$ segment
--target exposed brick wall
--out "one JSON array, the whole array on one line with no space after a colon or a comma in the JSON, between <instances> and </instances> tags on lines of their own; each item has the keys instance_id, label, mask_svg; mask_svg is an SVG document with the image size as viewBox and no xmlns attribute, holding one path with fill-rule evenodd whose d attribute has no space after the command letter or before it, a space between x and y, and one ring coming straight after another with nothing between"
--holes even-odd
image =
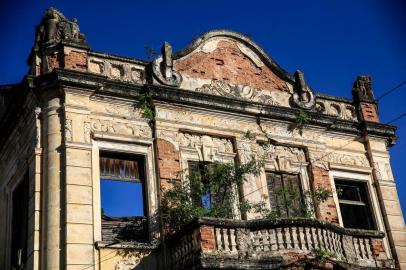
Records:
<instances>
[{"instance_id":1,"label":"exposed brick wall","mask_svg":"<svg viewBox=\"0 0 406 270\"><path fill-rule=\"evenodd\" d=\"M339 223L337 210L332 194L325 202L321 202L318 207L316 213L318 218L325 221L338 224ZM320 187L328 190L332 190L331 183L330 185L329 171L316 166L312 166L313 186L314 190L315 188Z\"/></svg>"},{"instance_id":2,"label":"exposed brick wall","mask_svg":"<svg viewBox=\"0 0 406 270\"><path fill-rule=\"evenodd\" d=\"M385 249L382 240L373 239L371 242L371 247L373 256L376 257L380 257L381 253L385 253ZM386 255L385 256L386 258Z\"/></svg>"},{"instance_id":3,"label":"exposed brick wall","mask_svg":"<svg viewBox=\"0 0 406 270\"><path fill-rule=\"evenodd\" d=\"M64 68L69 69L71 69L83 71L87 71L87 53L85 52L71 51L67 54L65 54L64 59Z\"/></svg>"},{"instance_id":4,"label":"exposed brick wall","mask_svg":"<svg viewBox=\"0 0 406 270\"><path fill-rule=\"evenodd\" d=\"M204 225L200 227L201 247L203 252L207 252L214 251L215 249L215 243L214 228L215 227L211 226Z\"/></svg>"},{"instance_id":5,"label":"exposed brick wall","mask_svg":"<svg viewBox=\"0 0 406 270\"><path fill-rule=\"evenodd\" d=\"M179 152L175 148L175 147L171 142L161 139L157 139L157 146L158 162L161 187L162 190L167 190L171 186L170 182L173 180L179 180L180 165L179 158Z\"/></svg>"},{"instance_id":6,"label":"exposed brick wall","mask_svg":"<svg viewBox=\"0 0 406 270\"><path fill-rule=\"evenodd\" d=\"M365 121L375 122L379 122L379 120L376 105L374 104L361 102L360 105L361 112L362 116Z\"/></svg>"},{"instance_id":7,"label":"exposed brick wall","mask_svg":"<svg viewBox=\"0 0 406 270\"><path fill-rule=\"evenodd\" d=\"M62 62L61 55L58 53L53 53L51 54L46 56L48 64L49 69L51 70L55 68L59 68L62 67Z\"/></svg>"},{"instance_id":8,"label":"exposed brick wall","mask_svg":"<svg viewBox=\"0 0 406 270\"><path fill-rule=\"evenodd\" d=\"M220 41L217 45L216 49L209 53L206 53L202 51L197 52L188 56L184 59L175 62L175 69L178 70L181 74L185 74L191 77L196 78L213 79L225 81L232 84L247 85L263 89L278 89L282 91L289 91L284 81L277 76L271 69L264 65L260 67L258 67L246 56L239 49L235 42L227 41Z\"/></svg>"}]
</instances>

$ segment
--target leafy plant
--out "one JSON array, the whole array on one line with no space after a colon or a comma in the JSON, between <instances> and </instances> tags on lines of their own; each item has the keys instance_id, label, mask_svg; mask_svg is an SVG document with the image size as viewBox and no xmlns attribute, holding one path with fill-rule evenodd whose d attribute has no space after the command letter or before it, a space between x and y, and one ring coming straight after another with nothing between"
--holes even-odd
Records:
<instances>
[{"instance_id":1,"label":"leafy plant","mask_svg":"<svg viewBox=\"0 0 406 270\"><path fill-rule=\"evenodd\" d=\"M311 118L310 117L305 111L301 110L297 114L295 122L299 128L301 128L305 125L309 123Z\"/></svg>"},{"instance_id":2,"label":"leafy plant","mask_svg":"<svg viewBox=\"0 0 406 270\"><path fill-rule=\"evenodd\" d=\"M244 138L248 139L249 140L254 140L256 139L256 135L255 133L250 131L251 130L247 130L245 134L244 133Z\"/></svg>"},{"instance_id":3,"label":"leafy plant","mask_svg":"<svg viewBox=\"0 0 406 270\"><path fill-rule=\"evenodd\" d=\"M157 54L155 50L152 46L145 44L144 46L145 52L147 56L147 59L150 60L151 60L156 57Z\"/></svg>"},{"instance_id":4,"label":"leafy plant","mask_svg":"<svg viewBox=\"0 0 406 270\"><path fill-rule=\"evenodd\" d=\"M143 117L151 121L155 119L155 111L153 103L152 98L148 92L146 92L144 93L138 97L139 105L137 106L141 109L142 113L142 117Z\"/></svg>"},{"instance_id":5,"label":"leafy plant","mask_svg":"<svg viewBox=\"0 0 406 270\"><path fill-rule=\"evenodd\" d=\"M328 259L337 258L337 255L334 253L330 252L323 248L316 248L312 250L316 258L320 263L324 264L326 263Z\"/></svg>"},{"instance_id":6,"label":"leafy plant","mask_svg":"<svg viewBox=\"0 0 406 270\"><path fill-rule=\"evenodd\" d=\"M174 181L172 188L168 190L164 193L162 210L164 218L172 230L177 230L183 225L196 218L203 217L234 218L236 207L242 212L255 210L257 208L253 204L245 200L238 202L237 187L241 186L247 179L247 175L251 175L258 176L264 165L263 161L254 159L244 164L223 163L217 162L204 164L201 172L188 174L186 181ZM202 203L201 198L209 193L210 201L209 205Z\"/></svg>"}]
</instances>

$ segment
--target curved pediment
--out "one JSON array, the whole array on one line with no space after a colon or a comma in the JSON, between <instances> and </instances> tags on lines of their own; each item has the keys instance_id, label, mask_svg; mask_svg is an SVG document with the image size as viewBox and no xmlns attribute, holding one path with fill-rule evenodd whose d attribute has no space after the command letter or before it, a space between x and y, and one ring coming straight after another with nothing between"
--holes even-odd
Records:
<instances>
[{"instance_id":1,"label":"curved pediment","mask_svg":"<svg viewBox=\"0 0 406 270\"><path fill-rule=\"evenodd\" d=\"M230 97L247 99L251 101L284 106L288 106L294 90L296 79L283 69L254 42L246 36L231 31L221 30L214 30L206 33L194 41L191 45L176 53L172 54L171 46L166 42L162 49L162 54L153 63L153 71L155 79L160 83L167 85L179 87L183 89Z\"/></svg>"}]
</instances>

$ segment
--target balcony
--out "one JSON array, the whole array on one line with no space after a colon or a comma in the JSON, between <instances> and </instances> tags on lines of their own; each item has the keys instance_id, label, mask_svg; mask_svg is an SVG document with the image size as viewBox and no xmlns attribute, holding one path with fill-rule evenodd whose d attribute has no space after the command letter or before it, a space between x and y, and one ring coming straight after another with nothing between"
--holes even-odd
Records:
<instances>
[{"instance_id":1,"label":"balcony","mask_svg":"<svg viewBox=\"0 0 406 270\"><path fill-rule=\"evenodd\" d=\"M167 244L167 263L170 269L272 269L309 266L313 269L371 269L381 269L394 268L393 261L388 257L384 247L383 239L386 235L382 232L351 229L345 229L336 225L313 219L283 219L275 221L263 220L254 220L248 221L206 218L196 220L168 239Z\"/></svg>"}]
</instances>

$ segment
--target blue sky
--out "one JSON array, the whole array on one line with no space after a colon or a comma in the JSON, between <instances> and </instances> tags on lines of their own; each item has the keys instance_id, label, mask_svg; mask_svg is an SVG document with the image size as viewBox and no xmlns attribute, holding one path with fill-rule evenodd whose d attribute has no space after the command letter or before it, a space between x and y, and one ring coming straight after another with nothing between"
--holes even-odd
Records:
<instances>
[{"instance_id":1,"label":"blue sky","mask_svg":"<svg viewBox=\"0 0 406 270\"><path fill-rule=\"evenodd\" d=\"M285 69L291 73L298 69L303 70L307 82L318 92L345 97L351 97L352 83L358 74L372 74L375 96L378 97L386 91L406 80L406 0L379 0L306 1L301 0L293 1L278 0L272 1L178 1L75 1L52 1L2 0L0 6L0 32L2 39L0 43L0 84L19 82L27 70L26 60L33 42L35 25L38 24L46 8L53 6L61 11L69 18L74 17L78 19L81 31L86 34L91 49L120 55L146 59L144 45L159 49L163 41L170 41L175 51L185 46L195 37L209 30L216 29L229 29L248 35L261 46ZM394 123L398 126L399 142L391 149L393 169L403 209L406 212L406 164L404 156L406 152L406 117ZM382 122L387 122L406 111L406 87L402 87L379 102L380 117Z\"/></svg>"}]
</instances>

